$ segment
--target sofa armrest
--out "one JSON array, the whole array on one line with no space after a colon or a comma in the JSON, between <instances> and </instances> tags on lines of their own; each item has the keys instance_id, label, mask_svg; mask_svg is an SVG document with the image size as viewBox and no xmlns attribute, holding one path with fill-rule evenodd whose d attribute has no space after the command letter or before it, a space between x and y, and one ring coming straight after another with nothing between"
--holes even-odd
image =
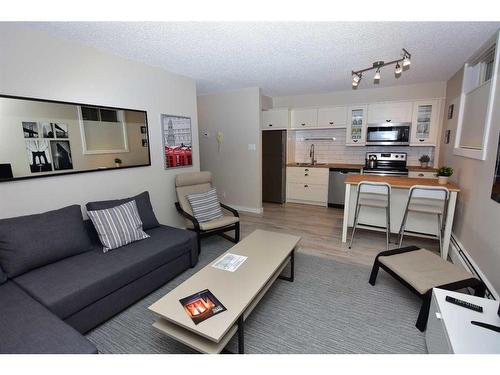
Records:
<instances>
[{"instance_id":1,"label":"sofa armrest","mask_svg":"<svg viewBox=\"0 0 500 375\"><path fill-rule=\"evenodd\" d=\"M221 207L225 209L233 214L234 215L232 216L239 217L239 214L237 210L233 208L222 203L220 203Z\"/></svg>"},{"instance_id":2,"label":"sofa armrest","mask_svg":"<svg viewBox=\"0 0 500 375\"><path fill-rule=\"evenodd\" d=\"M184 217L189 220L193 223L194 228L197 232L200 231L200 226L198 220L194 217L188 213L183 210L180 205L179 202L175 202L175 206L178 212Z\"/></svg>"}]
</instances>

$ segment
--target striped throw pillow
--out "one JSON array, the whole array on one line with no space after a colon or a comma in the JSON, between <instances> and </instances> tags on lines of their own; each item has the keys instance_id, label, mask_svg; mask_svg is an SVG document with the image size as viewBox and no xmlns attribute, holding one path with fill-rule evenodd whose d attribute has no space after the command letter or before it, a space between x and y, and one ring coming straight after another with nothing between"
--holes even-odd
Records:
<instances>
[{"instance_id":1,"label":"striped throw pillow","mask_svg":"<svg viewBox=\"0 0 500 375\"><path fill-rule=\"evenodd\" d=\"M123 204L112 208L101 210L88 211L88 214L98 234L100 240L103 245L103 252L118 248L127 244L151 237L142 230L142 222L140 218L135 200L133 200Z\"/></svg>"},{"instance_id":2,"label":"striped throw pillow","mask_svg":"<svg viewBox=\"0 0 500 375\"><path fill-rule=\"evenodd\" d=\"M223 216L219 200L218 199L216 190L215 188L203 193L191 194L186 196L191 206L193 212L193 216L201 223L210 221L219 218Z\"/></svg>"}]
</instances>

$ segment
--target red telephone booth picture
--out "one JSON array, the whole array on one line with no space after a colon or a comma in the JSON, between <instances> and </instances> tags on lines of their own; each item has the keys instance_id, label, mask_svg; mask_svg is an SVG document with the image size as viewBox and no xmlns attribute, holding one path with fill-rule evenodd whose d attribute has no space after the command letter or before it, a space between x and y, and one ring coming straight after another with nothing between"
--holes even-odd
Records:
<instances>
[{"instance_id":1,"label":"red telephone booth picture","mask_svg":"<svg viewBox=\"0 0 500 375\"><path fill-rule=\"evenodd\" d=\"M193 164L192 155L192 143L191 122L190 118L186 117L165 115L161 115L162 132L165 158L165 169L170 168L190 166Z\"/></svg>"}]
</instances>

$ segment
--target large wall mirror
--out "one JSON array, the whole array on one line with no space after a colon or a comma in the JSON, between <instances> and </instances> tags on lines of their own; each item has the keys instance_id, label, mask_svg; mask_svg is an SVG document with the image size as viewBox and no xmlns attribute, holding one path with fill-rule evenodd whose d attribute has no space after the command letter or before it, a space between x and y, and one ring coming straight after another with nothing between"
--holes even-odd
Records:
<instances>
[{"instance_id":1,"label":"large wall mirror","mask_svg":"<svg viewBox=\"0 0 500 375\"><path fill-rule=\"evenodd\" d=\"M150 165L150 155L148 134L147 115L145 111L100 106L7 96L0 96L0 181L6 181L64 174L106 170Z\"/></svg>"}]
</instances>

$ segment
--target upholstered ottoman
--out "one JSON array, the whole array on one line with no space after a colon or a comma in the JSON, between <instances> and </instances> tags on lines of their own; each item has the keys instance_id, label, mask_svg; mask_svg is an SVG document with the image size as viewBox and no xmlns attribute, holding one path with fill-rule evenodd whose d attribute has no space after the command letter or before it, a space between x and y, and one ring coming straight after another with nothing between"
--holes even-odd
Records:
<instances>
[{"instance_id":1,"label":"upholstered ottoman","mask_svg":"<svg viewBox=\"0 0 500 375\"><path fill-rule=\"evenodd\" d=\"M416 326L420 331L424 331L426 326L432 293L432 288L439 288L449 290L457 290L469 287L474 289L475 296L483 297L485 293L485 284L469 272L443 259L438 255L428 250L413 246L407 247L385 251L378 254L374 262L369 281L370 285L375 285L376 280L379 268L383 269L397 280L423 299L423 301L417 321Z\"/></svg>"}]
</instances>

